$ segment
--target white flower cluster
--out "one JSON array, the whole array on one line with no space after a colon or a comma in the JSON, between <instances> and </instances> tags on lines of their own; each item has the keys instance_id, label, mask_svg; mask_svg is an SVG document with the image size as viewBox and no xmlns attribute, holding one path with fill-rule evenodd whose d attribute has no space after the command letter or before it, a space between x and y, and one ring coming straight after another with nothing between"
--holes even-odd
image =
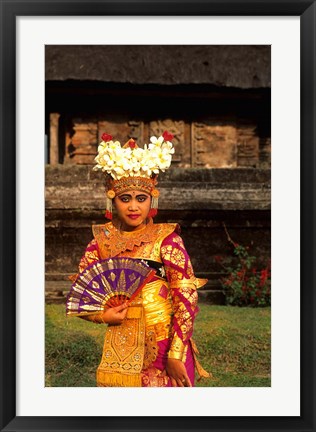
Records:
<instances>
[{"instance_id":1,"label":"white flower cluster","mask_svg":"<svg viewBox=\"0 0 316 432\"><path fill-rule=\"evenodd\" d=\"M172 156L174 149L172 143L164 140L163 136L157 137L154 136L150 138L150 144L145 144L143 149L135 146L135 148L127 147L122 147L119 141L113 141L101 142L98 147L98 154L95 158L96 164L92 170L101 170L109 174L116 180L126 177L134 176L145 177L150 177L153 173L158 174L160 170L163 172L170 167Z\"/></svg>"}]
</instances>

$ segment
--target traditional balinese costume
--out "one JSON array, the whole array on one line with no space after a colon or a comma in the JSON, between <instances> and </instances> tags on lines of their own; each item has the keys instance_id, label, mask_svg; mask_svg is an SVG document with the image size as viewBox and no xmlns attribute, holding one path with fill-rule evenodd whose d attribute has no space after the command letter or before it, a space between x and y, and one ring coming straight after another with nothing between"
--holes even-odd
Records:
<instances>
[{"instance_id":1,"label":"traditional balinese costume","mask_svg":"<svg viewBox=\"0 0 316 432\"><path fill-rule=\"evenodd\" d=\"M97 386L164 387L171 386L170 380L165 371L168 358L178 359L184 363L192 385L194 385L195 369L201 378L211 376L201 366L197 359L198 352L192 338L194 320L198 311L197 302L198 298L197 289L205 284L207 280L195 277L190 259L180 236L180 229L178 225L169 223L155 224L152 218L157 212L159 193L156 188L158 167L162 171L170 166L173 149L170 139L171 135L166 133L158 139L153 137L149 146L145 146L144 151L157 153L151 160L155 161L158 157L164 161L164 166L149 166L150 158L141 152L132 139L122 148L112 141L107 134L99 147L96 169L101 169L109 174L107 190L106 217L112 218L112 199L123 192L130 190L142 190L152 195L152 208L146 225L139 229L127 232L121 230L120 220L92 226L94 238L88 245L79 265L80 273L93 263L104 259L116 257L130 257L145 262L156 271L154 278L150 280L130 303L126 317L121 325L108 325L106 332L101 362L97 370ZM132 162L138 169L131 174L125 162L125 169L114 171L111 159L104 156L112 155L110 150L117 145L119 156L126 150L126 157L132 159L134 150L140 159L140 163ZM140 169L146 163L147 171ZM69 304L67 312L72 311Z\"/></svg>"}]
</instances>

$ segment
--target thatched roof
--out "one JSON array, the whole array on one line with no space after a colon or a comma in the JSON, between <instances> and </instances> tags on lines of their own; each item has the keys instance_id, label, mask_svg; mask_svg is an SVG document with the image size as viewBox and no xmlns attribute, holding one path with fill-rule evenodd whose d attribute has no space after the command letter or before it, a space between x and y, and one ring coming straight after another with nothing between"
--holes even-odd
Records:
<instances>
[{"instance_id":1,"label":"thatched roof","mask_svg":"<svg viewBox=\"0 0 316 432\"><path fill-rule=\"evenodd\" d=\"M109 46L101 45L76 45L72 46L62 45L47 45L45 51L46 81L59 81L72 80L140 84L161 84L165 85L186 84L208 84L223 87L232 87L244 89L271 87L270 71L270 57L271 51L268 45L257 46L251 45L235 46L221 45L214 46L202 45L172 46L138 45L113 45Z\"/></svg>"}]
</instances>

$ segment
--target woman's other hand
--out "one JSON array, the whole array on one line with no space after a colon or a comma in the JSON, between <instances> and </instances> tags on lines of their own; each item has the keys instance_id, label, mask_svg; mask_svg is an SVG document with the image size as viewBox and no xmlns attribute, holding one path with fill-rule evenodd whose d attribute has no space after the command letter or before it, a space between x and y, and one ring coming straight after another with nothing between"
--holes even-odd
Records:
<instances>
[{"instance_id":1,"label":"woman's other hand","mask_svg":"<svg viewBox=\"0 0 316 432\"><path fill-rule=\"evenodd\" d=\"M166 368L166 372L169 377L170 377L171 383L173 387L192 387L192 385L187 373L184 363L181 360L169 358L167 362Z\"/></svg>"},{"instance_id":2,"label":"woman's other hand","mask_svg":"<svg viewBox=\"0 0 316 432\"><path fill-rule=\"evenodd\" d=\"M126 316L128 308L128 306L127 302L126 302L121 305L115 307L107 308L103 313L101 318L104 323L111 325L117 325L122 324L123 321Z\"/></svg>"}]
</instances>

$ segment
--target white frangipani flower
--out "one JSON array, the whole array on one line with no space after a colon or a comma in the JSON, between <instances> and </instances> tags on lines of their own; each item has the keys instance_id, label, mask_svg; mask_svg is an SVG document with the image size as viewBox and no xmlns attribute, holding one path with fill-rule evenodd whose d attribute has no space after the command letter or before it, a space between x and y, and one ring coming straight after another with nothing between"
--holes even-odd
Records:
<instances>
[{"instance_id":1,"label":"white frangipani flower","mask_svg":"<svg viewBox=\"0 0 316 432\"><path fill-rule=\"evenodd\" d=\"M131 145L122 147L119 141L102 141L98 147L98 154L95 158L96 164L92 170L100 170L109 174L117 181L123 177L135 176L146 177L150 177L153 173L156 174L170 167L172 156L174 149L172 143L168 140L166 142L164 136L157 137L151 136L149 144L145 144L143 148L139 148L134 141ZM172 134L167 134L165 138L172 139ZM109 136L105 134L107 138Z\"/></svg>"},{"instance_id":2,"label":"white frangipani flower","mask_svg":"<svg viewBox=\"0 0 316 432\"><path fill-rule=\"evenodd\" d=\"M161 145L164 141L164 140L163 136L161 136L158 138L154 136L153 135L150 139L150 142L155 145L161 146Z\"/></svg>"}]
</instances>

